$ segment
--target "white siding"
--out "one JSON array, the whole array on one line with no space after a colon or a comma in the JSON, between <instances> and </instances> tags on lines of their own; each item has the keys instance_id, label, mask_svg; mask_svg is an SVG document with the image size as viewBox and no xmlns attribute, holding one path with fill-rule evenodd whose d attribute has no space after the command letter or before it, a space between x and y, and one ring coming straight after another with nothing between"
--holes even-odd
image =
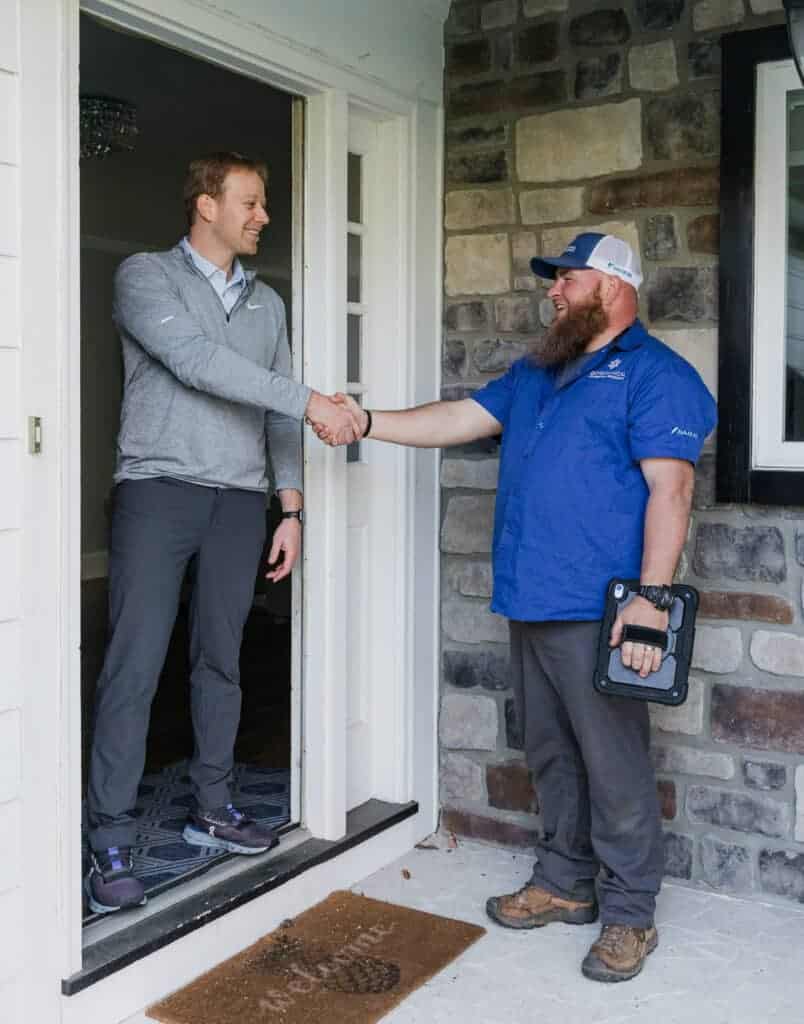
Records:
<instances>
[{"instance_id":1,"label":"white siding","mask_svg":"<svg viewBox=\"0 0 804 1024\"><path fill-rule=\"evenodd\" d=\"M0 985L15 981L21 973L23 964L23 944L20 940L24 930L22 888L17 887L0 894L0 919L3 923L3 932L8 936L0 962ZM19 1024L14 1018L7 1022L4 1016L4 1024Z\"/></svg>"},{"instance_id":2,"label":"white siding","mask_svg":"<svg viewBox=\"0 0 804 1024\"><path fill-rule=\"evenodd\" d=\"M0 622L0 714L11 709L19 708L22 699L21 668L20 625L18 621Z\"/></svg>"},{"instance_id":3,"label":"white siding","mask_svg":"<svg viewBox=\"0 0 804 1024\"><path fill-rule=\"evenodd\" d=\"M22 489L20 470L21 449L19 355L20 338L18 272L17 264L19 191L18 186L18 9L16 0L0 3L0 921L0 999L4 1020L16 1024L21 1018L21 982L24 924L21 879L21 696L19 632L20 600L20 512Z\"/></svg>"},{"instance_id":4,"label":"white siding","mask_svg":"<svg viewBox=\"0 0 804 1024\"><path fill-rule=\"evenodd\" d=\"M0 256L16 255L17 251L18 237L18 204L19 200L17 168L9 165L0 163ZM4 109L1 116L6 117L7 113ZM0 71L0 77L8 74Z\"/></svg>"}]
</instances>

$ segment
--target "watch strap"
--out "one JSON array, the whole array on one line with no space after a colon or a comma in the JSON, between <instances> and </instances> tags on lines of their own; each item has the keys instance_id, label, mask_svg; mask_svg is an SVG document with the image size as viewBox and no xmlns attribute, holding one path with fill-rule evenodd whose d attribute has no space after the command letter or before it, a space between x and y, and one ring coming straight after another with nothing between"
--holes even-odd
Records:
<instances>
[{"instance_id":1,"label":"watch strap","mask_svg":"<svg viewBox=\"0 0 804 1024\"><path fill-rule=\"evenodd\" d=\"M303 510L300 509L296 510L290 510L282 511L280 518L284 520L285 519L296 519L300 522L304 521L303 520Z\"/></svg>"},{"instance_id":2,"label":"watch strap","mask_svg":"<svg viewBox=\"0 0 804 1024\"><path fill-rule=\"evenodd\" d=\"M668 643L667 634L663 631L654 629L633 624L626 624L623 628L622 639L621 643L630 642L634 642L654 647L658 647L665 651Z\"/></svg>"},{"instance_id":3,"label":"watch strap","mask_svg":"<svg viewBox=\"0 0 804 1024\"><path fill-rule=\"evenodd\" d=\"M640 596L647 600L657 608L657 610L666 611L670 609L674 601L674 597L671 586L665 585L640 585L638 592Z\"/></svg>"}]
</instances>

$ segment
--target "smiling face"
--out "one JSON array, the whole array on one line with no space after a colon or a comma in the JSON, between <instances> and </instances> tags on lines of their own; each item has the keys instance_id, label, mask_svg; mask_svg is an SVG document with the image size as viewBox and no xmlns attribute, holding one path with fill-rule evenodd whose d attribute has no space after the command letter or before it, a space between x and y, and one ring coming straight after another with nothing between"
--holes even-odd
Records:
<instances>
[{"instance_id":1,"label":"smiling face","mask_svg":"<svg viewBox=\"0 0 804 1024\"><path fill-rule=\"evenodd\" d=\"M548 292L548 297L552 300L558 319L588 305L596 299L600 300L600 288L605 276L599 271L591 269L559 269L553 285Z\"/></svg>"},{"instance_id":2,"label":"smiling face","mask_svg":"<svg viewBox=\"0 0 804 1024\"><path fill-rule=\"evenodd\" d=\"M221 193L214 198L206 194L198 198L198 211L206 222L211 238L220 249L233 257L237 255L254 255L257 251L261 231L271 220L267 214L265 186L259 173L244 169L233 169L226 175Z\"/></svg>"},{"instance_id":3,"label":"smiling face","mask_svg":"<svg viewBox=\"0 0 804 1024\"><path fill-rule=\"evenodd\" d=\"M545 335L534 348L533 357L541 366L560 366L580 356L598 336L604 333L609 325L609 316L604 306L602 293L606 275L594 270L560 270L554 284L548 292L548 297L553 301L556 316Z\"/></svg>"}]
</instances>

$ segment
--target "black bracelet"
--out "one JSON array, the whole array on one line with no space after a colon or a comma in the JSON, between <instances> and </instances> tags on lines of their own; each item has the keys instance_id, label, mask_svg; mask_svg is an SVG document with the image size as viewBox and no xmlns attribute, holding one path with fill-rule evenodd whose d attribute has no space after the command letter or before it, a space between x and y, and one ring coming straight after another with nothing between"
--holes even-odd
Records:
<instances>
[{"instance_id":1,"label":"black bracelet","mask_svg":"<svg viewBox=\"0 0 804 1024\"><path fill-rule=\"evenodd\" d=\"M367 438L370 432L372 425L372 412L368 409L364 409L367 417L367 424L362 436L362 438Z\"/></svg>"}]
</instances>

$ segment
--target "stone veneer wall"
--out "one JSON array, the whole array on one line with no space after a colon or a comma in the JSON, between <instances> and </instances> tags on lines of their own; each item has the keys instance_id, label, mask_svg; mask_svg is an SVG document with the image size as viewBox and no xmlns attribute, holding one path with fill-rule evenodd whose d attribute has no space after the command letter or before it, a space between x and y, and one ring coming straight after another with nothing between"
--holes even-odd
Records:
<instances>
[{"instance_id":1,"label":"stone veneer wall","mask_svg":"<svg viewBox=\"0 0 804 1024\"><path fill-rule=\"evenodd\" d=\"M543 329L549 310L542 285L528 269L531 255L556 253L582 227L616 232L641 248L646 278L641 294L641 316L653 331L692 362L716 392L719 144L719 35L782 21L780 0L636 0L596 4L581 0L455 0L446 27L446 133L444 398L459 398L503 371ZM699 467L691 536L678 574L703 592L690 696L682 709L654 709L654 753L666 830L667 875L726 891L804 899L804 642L803 617L804 510L716 505L713 498L713 450L710 444ZM443 679L440 721L442 825L461 834L519 845L530 844L539 825L507 682L507 623L487 610L491 584L489 547L498 464L496 443L483 443L445 452L443 462Z\"/></svg>"}]
</instances>

